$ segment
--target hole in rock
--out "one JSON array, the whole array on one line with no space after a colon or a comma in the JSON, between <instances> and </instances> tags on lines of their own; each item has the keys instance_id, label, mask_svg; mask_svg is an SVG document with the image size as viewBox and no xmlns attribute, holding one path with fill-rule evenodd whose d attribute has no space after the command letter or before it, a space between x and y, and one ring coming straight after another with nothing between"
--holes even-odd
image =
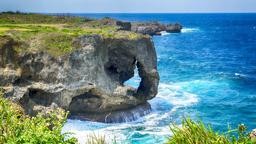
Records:
<instances>
[{"instance_id":1,"label":"hole in rock","mask_svg":"<svg viewBox=\"0 0 256 144\"><path fill-rule=\"evenodd\" d=\"M138 89L139 86L141 81L141 76L140 78L137 65L137 61L136 63L136 68L134 70L134 76L128 80L124 82L124 85L133 87L134 88Z\"/></svg>"},{"instance_id":2,"label":"hole in rock","mask_svg":"<svg viewBox=\"0 0 256 144\"><path fill-rule=\"evenodd\" d=\"M39 89L30 89L28 94L29 98L29 100L31 100L35 103L40 105L47 106L51 105L51 104L53 100L53 97L52 99L51 93L49 93Z\"/></svg>"}]
</instances>

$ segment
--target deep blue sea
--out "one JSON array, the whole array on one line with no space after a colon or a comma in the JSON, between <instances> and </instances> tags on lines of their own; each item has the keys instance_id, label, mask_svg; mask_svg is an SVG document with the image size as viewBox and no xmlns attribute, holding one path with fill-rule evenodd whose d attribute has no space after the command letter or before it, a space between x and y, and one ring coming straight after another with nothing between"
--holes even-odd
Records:
<instances>
[{"instance_id":1,"label":"deep blue sea","mask_svg":"<svg viewBox=\"0 0 256 144\"><path fill-rule=\"evenodd\" d=\"M169 23L180 22L184 27L182 33L174 34L170 34L166 33L161 36L154 36L153 39L156 49L158 58L158 68L160 75L159 93L150 103L152 107L151 113L133 122L118 124L108 124L75 120L69 120L65 126L63 131L73 132L82 144L85 140L87 135L91 133L98 135L105 135L108 140L116 139L117 143L128 144L152 144L165 142L167 136L171 135L169 128L169 124L173 122L180 124L182 117L189 116L195 120L201 119L206 123L211 123L215 130L223 131L227 130L228 124L235 128L238 124L243 123L247 125L249 129L256 128L256 14L72 14L79 16L85 16L95 18L101 18L106 16L126 21L137 21L141 22L150 21L158 21L162 23ZM138 76L126 83L135 86L138 82Z\"/></svg>"}]
</instances>

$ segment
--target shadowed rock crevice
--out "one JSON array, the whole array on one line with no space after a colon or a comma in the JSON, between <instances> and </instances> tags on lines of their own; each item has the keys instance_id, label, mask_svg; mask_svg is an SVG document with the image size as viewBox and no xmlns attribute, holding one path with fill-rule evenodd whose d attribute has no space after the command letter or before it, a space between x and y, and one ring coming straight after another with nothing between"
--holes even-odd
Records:
<instances>
[{"instance_id":1,"label":"shadowed rock crevice","mask_svg":"<svg viewBox=\"0 0 256 144\"><path fill-rule=\"evenodd\" d=\"M51 93L49 93L39 89L30 89L28 93L29 100L33 101L34 103L38 105L49 106L52 104L53 100L52 96L51 98Z\"/></svg>"},{"instance_id":2,"label":"shadowed rock crevice","mask_svg":"<svg viewBox=\"0 0 256 144\"><path fill-rule=\"evenodd\" d=\"M89 92L86 92L86 93L73 97L68 110L74 115L78 113L89 112L93 112L94 109L98 109L102 104L101 98L100 97ZM93 106L92 104L93 102Z\"/></svg>"},{"instance_id":3,"label":"shadowed rock crevice","mask_svg":"<svg viewBox=\"0 0 256 144\"><path fill-rule=\"evenodd\" d=\"M17 53L15 49L15 48L20 47L23 45L19 42L14 41L11 37L7 36L4 36L0 37L0 67L6 67L6 65L14 64L12 65L15 66L17 61L18 55L17 57Z\"/></svg>"},{"instance_id":4,"label":"shadowed rock crevice","mask_svg":"<svg viewBox=\"0 0 256 144\"><path fill-rule=\"evenodd\" d=\"M105 69L107 73L112 79L116 80L121 84L128 80L134 76L134 72L136 60L136 58L131 54L127 51L119 52L121 51L119 50L123 48L116 48L117 49L110 50L108 53L109 57L108 61L105 65Z\"/></svg>"},{"instance_id":5,"label":"shadowed rock crevice","mask_svg":"<svg viewBox=\"0 0 256 144\"><path fill-rule=\"evenodd\" d=\"M31 115L34 115L38 113L39 111L44 110L41 108L50 107L56 105L55 100L57 97L58 96L54 93L52 93L42 90L43 89L33 88L27 88L23 95L19 100L19 102L27 113Z\"/></svg>"}]
</instances>

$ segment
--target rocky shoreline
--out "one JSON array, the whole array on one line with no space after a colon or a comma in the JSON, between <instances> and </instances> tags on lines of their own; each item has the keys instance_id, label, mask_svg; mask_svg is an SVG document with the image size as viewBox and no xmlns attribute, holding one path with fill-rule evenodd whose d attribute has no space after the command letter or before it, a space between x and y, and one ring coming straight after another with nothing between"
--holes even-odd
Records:
<instances>
[{"instance_id":1,"label":"rocky shoreline","mask_svg":"<svg viewBox=\"0 0 256 144\"><path fill-rule=\"evenodd\" d=\"M102 24L103 23L107 25L116 26L120 27L119 28L119 30L123 30L130 31L143 34L146 35L151 35L149 36L157 35L161 35L161 32L164 31L168 32L169 33L180 33L182 29L183 28L181 24L177 23L173 24L167 24L167 25L159 23L160 22L147 22L143 23L133 22L125 22L117 20L110 18L107 17L100 20Z\"/></svg>"}]
</instances>

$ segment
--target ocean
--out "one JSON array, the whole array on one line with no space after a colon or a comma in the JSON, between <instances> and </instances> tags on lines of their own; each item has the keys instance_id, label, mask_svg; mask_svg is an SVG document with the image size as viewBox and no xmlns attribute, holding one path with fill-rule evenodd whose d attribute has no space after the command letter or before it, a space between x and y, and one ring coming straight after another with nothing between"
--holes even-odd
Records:
<instances>
[{"instance_id":1,"label":"ocean","mask_svg":"<svg viewBox=\"0 0 256 144\"><path fill-rule=\"evenodd\" d=\"M126 21L135 21L139 22L152 21L158 21L165 24L178 22L182 24L184 28L181 33L173 34L165 33L161 36L154 36L153 40L156 48L158 60L158 69L160 76L160 82L158 95L149 102L152 108L151 113L132 122L113 124L74 120L68 120L64 127L63 132L72 132L79 140L79 142L84 143L88 135L104 135L108 141L114 140L118 143L127 144L149 144L162 143L166 141L166 137L171 135L169 128L170 123L180 124L183 117L189 116L194 120L201 120L206 124L210 123L215 130L225 132L229 125L235 129L238 124L243 123L247 126L249 130L256 128L256 14L251 14L246 14L70 14L77 16L83 16L95 18L110 17ZM134 77L125 84L137 87L139 81L138 74Z\"/></svg>"}]
</instances>

